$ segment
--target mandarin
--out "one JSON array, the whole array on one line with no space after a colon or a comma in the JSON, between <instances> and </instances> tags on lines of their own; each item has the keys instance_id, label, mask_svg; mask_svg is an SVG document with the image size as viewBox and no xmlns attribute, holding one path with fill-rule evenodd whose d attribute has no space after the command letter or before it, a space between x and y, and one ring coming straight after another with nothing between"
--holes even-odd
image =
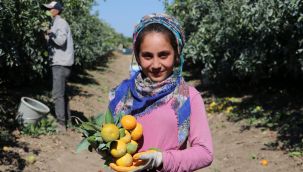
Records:
<instances>
[{"instance_id":1,"label":"mandarin","mask_svg":"<svg viewBox=\"0 0 303 172\"><path fill-rule=\"evenodd\" d=\"M133 156L132 158L131 154L127 153L125 155L117 159L116 160L116 164L119 166L128 167L132 166L133 162Z\"/></svg>"},{"instance_id":2,"label":"mandarin","mask_svg":"<svg viewBox=\"0 0 303 172\"><path fill-rule=\"evenodd\" d=\"M130 115L126 115L124 116L123 116L121 120L121 124L123 127L124 128L128 130L131 130L135 128L137 123L136 118L134 116Z\"/></svg>"},{"instance_id":3,"label":"mandarin","mask_svg":"<svg viewBox=\"0 0 303 172\"><path fill-rule=\"evenodd\" d=\"M112 124L104 124L104 125L101 129L101 136L104 141L107 142L113 141L118 139L119 137L119 129L116 125Z\"/></svg>"},{"instance_id":4,"label":"mandarin","mask_svg":"<svg viewBox=\"0 0 303 172\"><path fill-rule=\"evenodd\" d=\"M131 141L131 136L129 132L130 131L125 130L125 134L123 138L122 136L119 140L120 140L127 144L128 143Z\"/></svg>"},{"instance_id":5,"label":"mandarin","mask_svg":"<svg viewBox=\"0 0 303 172\"><path fill-rule=\"evenodd\" d=\"M143 133L143 129L142 124L138 123L137 123L136 127L131 131L131 139L136 141L137 140L138 140L142 137Z\"/></svg>"},{"instance_id":6,"label":"mandarin","mask_svg":"<svg viewBox=\"0 0 303 172\"><path fill-rule=\"evenodd\" d=\"M117 158L121 157L125 155L127 151L127 148L125 143L119 140L115 140L117 141L112 142L110 146L110 152L113 157Z\"/></svg>"}]
</instances>

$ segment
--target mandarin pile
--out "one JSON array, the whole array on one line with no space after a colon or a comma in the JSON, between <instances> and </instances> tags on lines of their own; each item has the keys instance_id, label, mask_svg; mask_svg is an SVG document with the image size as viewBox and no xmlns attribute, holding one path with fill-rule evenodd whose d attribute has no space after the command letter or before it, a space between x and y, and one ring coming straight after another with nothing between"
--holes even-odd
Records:
<instances>
[{"instance_id":1,"label":"mandarin pile","mask_svg":"<svg viewBox=\"0 0 303 172\"><path fill-rule=\"evenodd\" d=\"M114 166L119 169L123 167L129 167L133 166L135 162L134 161L132 155L134 155L137 151L138 147L138 143L136 141L140 139L142 136L143 132L143 128L141 124L137 122L136 118L134 116L130 115L124 115L121 119L120 123L122 127L119 130L119 136L120 137L115 140L113 140L110 146L110 153L114 158L114 162L109 165ZM102 135L102 131L103 127L101 130L101 137ZM115 133L116 135L116 131L115 129Z\"/></svg>"},{"instance_id":2,"label":"mandarin pile","mask_svg":"<svg viewBox=\"0 0 303 172\"><path fill-rule=\"evenodd\" d=\"M132 157L137 153L138 147L137 141L142 138L143 132L143 128L141 124L137 122L136 118L131 115L124 115L118 116L115 120L109 110L104 116L102 114L87 122L82 122L79 128L83 134L84 138L77 147L77 152L87 149L91 151L94 150L101 155L104 160L106 164L108 164L116 171L130 171L131 169L138 168L139 165L142 165L141 161Z\"/></svg>"}]
</instances>

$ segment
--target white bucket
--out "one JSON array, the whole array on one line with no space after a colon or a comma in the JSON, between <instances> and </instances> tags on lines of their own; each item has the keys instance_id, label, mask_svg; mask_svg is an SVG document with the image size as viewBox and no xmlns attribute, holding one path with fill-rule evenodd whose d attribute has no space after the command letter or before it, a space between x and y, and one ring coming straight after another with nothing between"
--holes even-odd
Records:
<instances>
[{"instance_id":1,"label":"white bucket","mask_svg":"<svg viewBox=\"0 0 303 172\"><path fill-rule=\"evenodd\" d=\"M22 97L21 100L21 102L18 109L18 113L17 117L16 117L19 123L24 125L31 124L35 124L47 114L50 110L46 105L34 99L27 97Z\"/></svg>"}]
</instances>

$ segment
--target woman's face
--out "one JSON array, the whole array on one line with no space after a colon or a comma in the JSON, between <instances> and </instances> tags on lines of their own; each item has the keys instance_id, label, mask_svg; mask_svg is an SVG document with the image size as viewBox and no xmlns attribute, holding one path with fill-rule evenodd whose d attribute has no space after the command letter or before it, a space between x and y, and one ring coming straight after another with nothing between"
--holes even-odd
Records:
<instances>
[{"instance_id":1,"label":"woman's face","mask_svg":"<svg viewBox=\"0 0 303 172\"><path fill-rule=\"evenodd\" d=\"M143 73L153 81L156 82L160 82L164 80L170 75L172 74L174 66L175 60L174 56L175 58L174 50L168 38L165 34L156 32L150 32L145 35L140 46L140 50L139 55L138 62L142 69Z\"/></svg>"},{"instance_id":2,"label":"woman's face","mask_svg":"<svg viewBox=\"0 0 303 172\"><path fill-rule=\"evenodd\" d=\"M59 14L59 10L55 9L49 9L50 12L52 16L53 17L57 16Z\"/></svg>"}]
</instances>

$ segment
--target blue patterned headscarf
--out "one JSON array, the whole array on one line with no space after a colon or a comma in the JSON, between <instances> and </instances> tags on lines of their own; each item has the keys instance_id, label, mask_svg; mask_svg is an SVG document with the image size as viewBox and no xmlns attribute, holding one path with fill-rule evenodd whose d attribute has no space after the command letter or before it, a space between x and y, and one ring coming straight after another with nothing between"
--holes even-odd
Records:
<instances>
[{"instance_id":1,"label":"blue patterned headscarf","mask_svg":"<svg viewBox=\"0 0 303 172\"><path fill-rule=\"evenodd\" d=\"M142 18L134 30L133 39L133 45L135 45L138 35L150 24L158 23L169 29L175 36L178 47L178 53L180 56L180 66L174 69L173 74L171 75L163 81L159 82L153 82L149 77L143 77L142 71L139 71L129 79L125 80L117 87L110 92L110 98L109 109L116 120L120 114L131 114L136 117L141 116L148 115L150 111L163 105L169 101L172 101L171 106L178 120L178 139L180 147L188 137L189 130L190 108L189 89L182 76L182 69L184 61L182 54L182 50L184 45L185 39L184 34L177 20L172 17L165 14L157 14L153 13Z\"/></svg>"},{"instance_id":2,"label":"blue patterned headscarf","mask_svg":"<svg viewBox=\"0 0 303 172\"><path fill-rule=\"evenodd\" d=\"M152 24L157 23L162 25L169 29L174 35L175 36L178 47L178 53L180 56L180 65L179 72L180 76L182 73L182 69L184 61L184 56L183 58L182 50L184 46L185 42L185 37L184 32L179 23L175 18L166 14L158 13L153 13L143 17L140 21L140 22L136 27L133 34L133 47L135 50L135 45L138 36L144 28L150 24Z\"/></svg>"}]
</instances>

